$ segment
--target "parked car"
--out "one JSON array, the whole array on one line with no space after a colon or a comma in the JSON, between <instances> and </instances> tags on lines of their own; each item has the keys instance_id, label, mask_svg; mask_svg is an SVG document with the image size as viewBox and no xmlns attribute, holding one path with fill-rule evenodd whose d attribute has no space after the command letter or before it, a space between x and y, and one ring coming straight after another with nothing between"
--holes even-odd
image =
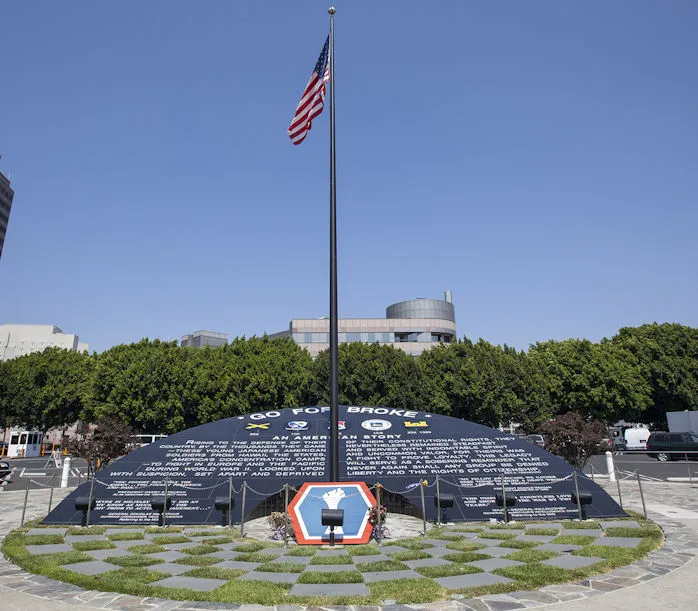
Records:
<instances>
[{"instance_id":1,"label":"parked car","mask_svg":"<svg viewBox=\"0 0 698 611\"><path fill-rule=\"evenodd\" d=\"M692 432L652 432L648 440L647 445L648 455L661 461L680 460L685 458L694 459L698 459L698 435ZM675 454L670 452L681 452Z\"/></svg>"},{"instance_id":2,"label":"parked car","mask_svg":"<svg viewBox=\"0 0 698 611\"><path fill-rule=\"evenodd\" d=\"M0 480L4 479L4 478L10 474L12 469L11 470L10 464L6 461L0 461Z\"/></svg>"},{"instance_id":3,"label":"parked car","mask_svg":"<svg viewBox=\"0 0 698 611\"><path fill-rule=\"evenodd\" d=\"M525 439L535 444L542 448L545 448L546 444L545 436L538 434L530 434L524 436Z\"/></svg>"}]
</instances>

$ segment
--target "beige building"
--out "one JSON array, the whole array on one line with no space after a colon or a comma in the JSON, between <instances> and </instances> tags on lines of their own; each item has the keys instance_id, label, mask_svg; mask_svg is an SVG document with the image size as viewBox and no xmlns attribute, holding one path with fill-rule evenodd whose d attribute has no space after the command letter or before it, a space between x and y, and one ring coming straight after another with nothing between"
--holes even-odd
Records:
<instances>
[{"instance_id":1,"label":"beige building","mask_svg":"<svg viewBox=\"0 0 698 611\"><path fill-rule=\"evenodd\" d=\"M338 338L340 343L355 342L387 344L413 355L418 355L442 342L448 344L456 339L455 310L448 290L444 300L428 299L418 299L396 303L387 307L385 318L365 319L338 319ZM329 348L329 318L319 319L292 319L289 325L289 330L274 334L269 337L291 336L297 344L306 349L314 359L320 352Z\"/></svg>"},{"instance_id":2,"label":"beige building","mask_svg":"<svg viewBox=\"0 0 698 611\"><path fill-rule=\"evenodd\" d=\"M35 352L40 352L49 347L55 347L82 352L90 350L88 344L79 342L79 337L74 334L65 334L58 327L51 325L35 325L5 324L0 326L0 362Z\"/></svg>"}]
</instances>

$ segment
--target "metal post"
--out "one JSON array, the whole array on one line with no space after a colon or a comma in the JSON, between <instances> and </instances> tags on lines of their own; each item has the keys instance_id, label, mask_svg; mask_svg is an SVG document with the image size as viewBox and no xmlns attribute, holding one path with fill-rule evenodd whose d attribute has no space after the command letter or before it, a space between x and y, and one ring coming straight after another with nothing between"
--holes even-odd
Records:
<instances>
[{"instance_id":1,"label":"metal post","mask_svg":"<svg viewBox=\"0 0 698 611\"><path fill-rule=\"evenodd\" d=\"M690 463L688 460L688 455L689 454L685 453L685 459L687 463L688 474L689 478L689 486L693 487L692 486L692 475Z\"/></svg>"},{"instance_id":2,"label":"metal post","mask_svg":"<svg viewBox=\"0 0 698 611\"><path fill-rule=\"evenodd\" d=\"M164 485L164 500L162 518L162 524L163 528L166 527L167 506L168 494L168 482L165 478Z\"/></svg>"},{"instance_id":3,"label":"metal post","mask_svg":"<svg viewBox=\"0 0 698 611\"><path fill-rule=\"evenodd\" d=\"M643 508L643 513L646 520L647 518L647 512L641 482L641 478L639 473L636 469L636 475L638 483L639 489L640 494Z\"/></svg>"},{"instance_id":4,"label":"metal post","mask_svg":"<svg viewBox=\"0 0 698 611\"><path fill-rule=\"evenodd\" d=\"M288 517L289 493L289 486L287 482L284 485L284 543L285 547L288 547L288 528L289 524Z\"/></svg>"},{"instance_id":5,"label":"metal post","mask_svg":"<svg viewBox=\"0 0 698 611\"><path fill-rule=\"evenodd\" d=\"M90 520L91 505L92 503L95 475L94 472L90 481L90 485L88 503L86 515L86 526L89 526Z\"/></svg>"},{"instance_id":6,"label":"metal post","mask_svg":"<svg viewBox=\"0 0 698 611\"><path fill-rule=\"evenodd\" d=\"M577 473L576 471L573 472L577 503L579 515L579 520L581 521L583 520L582 507L579 492Z\"/></svg>"},{"instance_id":7,"label":"metal post","mask_svg":"<svg viewBox=\"0 0 698 611\"><path fill-rule=\"evenodd\" d=\"M245 481L243 481L242 492L241 518L240 526L240 530L241 538L245 537L244 536L244 528L245 512L246 492L247 486Z\"/></svg>"},{"instance_id":8,"label":"metal post","mask_svg":"<svg viewBox=\"0 0 698 611\"><path fill-rule=\"evenodd\" d=\"M50 492L48 509L48 513L50 513L52 508L52 502L54 490L55 482L55 473L51 478L51 485Z\"/></svg>"},{"instance_id":9,"label":"metal post","mask_svg":"<svg viewBox=\"0 0 698 611\"><path fill-rule=\"evenodd\" d=\"M330 347L330 462L331 471L330 481L337 482L339 478L338 425L338 323L337 256L336 199L335 128L335 77L334 42L334 15L336 11L334 7L330 7L328 11L330 16L329 51L328 61L329 65L330 89L329 103L330 109L330 335L329 339Z\"/></svg>"},{"instance_id":10,"label":"metal post","mask_svg":"<svg viewBox=\"0 0 698 611\"><path fill-rule=\"evenodd\" d=\"M440 492L439 477L437 474L436 479L436 488L437 510L437 528L441 527L441 519L440 496Z\"/></svg>"},{"instance_id":11,"label":"metal post","mask_svg":"<svg viewBox=\"0 0 698 611\"><path fill-rule=\"evenodd\" d=\"M63 462L63 466L61 480L61 488L66 488L69 486L69 482L71 462L71 457L65 457Z\"/></svg>"},{"instance_id":12,"label":"metal post","mask_svg":"<svg viewBox=\"0 0 698 611\"><path fill-rule=\"evenodd\" d=\"M377 529L376 534L377 544L380 545L382 541L381 518L381 484L376 484L377 499L377 503L376 526Z\"/></svg>"},{"instance_id":13,"label":"metal post","mask_svg":"<svg viewBox=\"0 0 698 611\"><path fill-rule=\"evenodd\" d=\"M615 468L613 458L613 453L610 451L606 451L605 456L606 454L606 460L607 470L609 477L609 481L615 481L616 477L615 472Z\"/></svg>"},{"instance_id":14,"label":"metal post","mask_svg":"<svg viewBox=\"0 0 698 611\"><path fill-rule=\"evenodd\" d=\"M592 482L594 482L594 468L593 464L590 464L590 473Z\"/></svg>"},{"instance_id":15,"label":"metal post","mask_svg":"<svg viewBox=\"0 0 698 611\"><path fill-rule=\"evenodd\" d=\"M504 480L504 474L502 474L501 479L502 498L504 517L504 523L507 524L508 522L508 512Z\"/></svg>"},{"instance_id":16,"label":"metal post","mask_svg":"<svg viewBox=\"0 0 698 611\"><path fill-rule=\"evenodd\" d=\"M229 492L228 515L228 527L231 528L232 526L232 496L233 492L232 477L233 476L229 477Z\"/></svg>"},{"instance_id":17,"label":"metal post","mask_svg":"<svg viewBox=\"0 0 698 611\"><path fill-rule=\"evenodd\" d=\"M616 480L620 507L623 509L623 506L621 492L620 479L617 475L617 470L616 468L616 472L614 475Z\"/></svg>"},{"instance_id":18,"label":"metal post","mask_svg":"<svg viewBox=\"0 0 698 611\"><path fill-rule=\"evenodd\" d=\"M27 479L24 502L22 512L20 527L23 527L25 518L26 508L28 500L29 488L30 482L30 478L27 478Z\"/></svg>"},{"instance_id":19,"label":"metal post","mask_svg":"<svg viewBox=\"0 0 698 611\"><path fill-rule=\"evenodd\" d=\"M426 537L427 535L426 515L425 506L424 488L426 480L420 482L420 492L422 509L423 519L423 536Z\"/></svg>"}]
</instances>

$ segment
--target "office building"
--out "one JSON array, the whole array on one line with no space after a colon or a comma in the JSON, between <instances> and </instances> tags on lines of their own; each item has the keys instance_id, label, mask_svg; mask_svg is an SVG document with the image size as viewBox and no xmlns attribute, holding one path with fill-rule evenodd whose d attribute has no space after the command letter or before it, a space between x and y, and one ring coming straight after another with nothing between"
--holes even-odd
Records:
<instances>
[{"instance_id":1,"label":"office building","mask_svg":"<svg viewBox=\"0 0 698 611\"><path fill-rule=\"evenodd\" d=\"M200 330L193 333L182 336L181 341L181 346L199 348L205 346L220 347L228 344L228 335L224 333L220 333Z\"/></svg>"},{"instance_id":2,"label":"office building","mask_svg":"<svg viewBox=\"0 0 698 611\"><path fill-rule=\"evenodd\" d=\"M80 342L77 334L64 334L61 329L53 325L35 325L5 324L0 326L0 361L4 361L36 352L40 352L49 347L54 347L81 352L90 350L87 343Z\"/></svg>"},{"instance_id":3,"label":"office building","mask_svg":"<svg viewBox=\"0 0 698 611\"><path fill-rule=\"evenodd\" d=\"M446 344L451 343L456 337L455 311L450 292L446 291L444 300L420 298L396 303L386 307L386 318L366 319L338 319L338 343L353 342L386 344L405 351L412 355L418 355L442 342ZM271 338L289 336L315 358L320 352L329 348L329 318L319 319L295 319L290 321L289 330L270 335Z\"/></svg>"},{"instance_id":4,"label":"office building","mask_svg":"<svg viewBox=\"0 0 698 611\"><path fill-rule=\"evenodd\" d=\"M5 175L0 172L0 259L2 255L3 247L13 200L14 192L11 188L9 179Z\"/></svg>"}]
</instances>

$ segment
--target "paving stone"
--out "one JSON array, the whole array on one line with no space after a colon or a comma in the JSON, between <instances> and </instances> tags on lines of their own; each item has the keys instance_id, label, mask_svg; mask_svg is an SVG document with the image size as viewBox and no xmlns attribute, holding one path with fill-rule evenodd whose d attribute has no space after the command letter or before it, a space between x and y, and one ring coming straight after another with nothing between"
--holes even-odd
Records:
<instances>
[{"instance_id":1,"label":"paving stone","mask_svg":"<svg viewBox=\"0 0 698 611\"><path fill-rule=\"evenodd\" d=\"M442 539L424 538L422 542L429 545L433 547L444 547L453 542L453 541Z\"/></svg>"},{"instance_id":2,"label":"paving stone","mask_svg":"<svg viewBox=\"0 0 698 611\"><path fill-rule=\"evenodd\" d=\"M342 565L309 565L305 567L305 572L340 572L355 571L356 567L352 564L346 564Z\"/></svg>"},{"instance_id":3,"label":"paving stone","mask_svg":"<svg viewBox=\"0 0 698 611\"><path fill-rule=\"evenodd\" d=\"M189 565L170 563L162 563L160 564L143 567L147 570L168 573L172 575L179 575L199 567Z\"/></svg>"},{"instance_id":4,"label":"paving stone","mask_svg":"<svg viewBox=\"0 0 698 611\"><path fill-rule=\"evenodd\" d=\"M579 545L565 544L561 544L547 543L536 547L537 550L552 551L560 553L575 551L583 547Z\"/></svg>"},{"instance_id":5,"label":"paving stone","mask_svg":"<svg viewBox=\"0 0 698 611\"><path fill-rule=\"evenodd\" d=\"M152 554L149 554L146 556L156 559L162 560L166 562L170 562L188 556L178 551L172 550L173 551L160 552Z\"/></svg>"},{"instance_id":6,"label":"paving stone","mask_svg":"<svg viewBox=\"0 0 698 611\"><path fill-rule=\"evenodd\" d=\"M91 561L62 565L61 568L80 573L84 575L98 575L110 571L119 570L121 567L98 560Z\"/></svg>"},{"instance_id":7,"label":"paving stone","mask_svg":"<svg viewBox=\"0 0 698 611\"><path fill-rule=\"evenodd\" d=\"M365 583L371 583L381 581L393 580L397 579L410 578L422 579L423 576L412 570L399 570L395 571L367 572L362 573Z\"/></svg>"},{"instance_id":8,"label":"paving stone","mask_svg":"<svg viewBox=\"0 0 698 611\"><path fill-rule=\"evenodd\" d=\"M448 577L434 579L438 584L447 589L457 589L478 586L490 585L500 583L507 583L512 581L511 579L485 572L478 573Z\"/></svg>"},{"instance_id":9,"label":"paving stone","mask_svg":"<svg viewBox=\"0 0 698 611\"><path fill-rule=\"evenodd\" d=\"M54 535L65 536L68 529L66 528L33 528L26 533L26 536L47 535Z\"/></svg>"},{"instance_id":10,"label":"paving stone","mask_svg":"<svg viewBox=\"0 0 698 611\"><path fill-rule=\"evenodd\" d=\"M526 530L535 529L553 529L562 530L563 527L561 523L550 522L552 523L538 523L526 524L524 525Z\"/></svg>"},{"instance_id":11,"label":"paving stone","mask_svg":"<svg viewBox=\"0 0 698 611\"><path fill-rule=\"evenodd\" d=\"M134 533L145 534L145 528L110 528L105 531L105 535L109 535L127 533Z\"/></svg>"},{"instance_id":12,"label":"paving stone","mask_svg":"<svg viewBox=\"0 0 698 611\"><path fill-rule=\"evenodd\" d=\"M207 554L207 556L217 558L224 560L232 560L241 555L244 555L240 552L230 551L222 551L218 552L214 552L211 554Z\"/></svg>"},{"instance_id":13,"label":"paving stone","mask_svg":"<svg viewBox=\"0 0 698 611\"><path fill-rule=\"evenodd\" d=\"M215 566L216 568L231 569L239 569L248 571L252 571L259 567L262 564L258 562L248 562L232 560L228 560L210 566Z\"/></svg>"},{"instance_id":14,"label":"paving stone","mask_svg":"<svg viewBox=\"0 0 698 611\"><path fill-rule=\"evenodd\" d=\"M256 553L262 554L266 554L272 556L276 556L280 555L284 553L284 550L283 550L279 548L267 548L260 550Z\"/></svg>"},{"instance_id":15,"label":"paving stone","mask_svg":"<svg viewBox=\"0 0 698 611\"><path fill-rule=\"evenodd\" d=\"M489 572L495 570L495 569L506 568L513 566L525 564L521 562L500 558L491 558L491 559L476 561L468 563L468 564Z\"/></svg>"},{"instance_id":16,"label":"paving stone","mask_svg":"<svg viewBox=\"0 0 698 611\"><path fill-rule=\"evenodd\" d=\"M639 529L643 527L637 522L633 520L621 520L617 521L603 520L599 522L602 528L605 530L608 528L628 528Z\"/></svg>"},{"instance_id":17,"label":"paving stone","mask_svg":"<svg viewBox=\"0 0 698 611\"><path fill-rule=\"evenodd\" d=\"M526 535L524 534L517 537L516 540L526 541L530 541L543 543L547 543L553 540L556 536L534 535Z\"/></svg>"},{"instance_id":18,"label":"paving stone","mask_svg":"<svg viewBox=\"0 0 698 611\"><path fill-rule=\"evenodd\" d=\"M111 544L118 548L124 549L130 547L137 545L141 545L149 543L146 541L140 540L117 540L115 541L110 541Z\"/></svg>"},{"instance_id":19,"label":"paving stone","mask_svg":"<svg viewBox=\"0 0 698 611\"><path fill-rule=\"evenodd\" d=\"M162 545L168 550L175 551L180 551L186 549L190 549L195 547L199 547L199 544L195 542L186 542L184 543L180 543L166 544ZM147 544L147 542L145 541L142 543Z\"/></svg>"},{"instance_id":20,"label":"paving stone","mask_svg":"<svg viewBox=\"0 0 698 611\"><path fill-rule=\"evenodd\" d=\"M599 536L602 530L594 528L595 529L563 529L560 533L560 535L571 536Z\"/></svg>"},{"instance_id":21,"label":"paving stone","mask_svg":"<svg viewBox=\"0 0 698 611\"><path fill-rule=\"evenodd\" d=\"M483 538L477 537L471 540L472 543L481 544L490 547L497 546L504 542L503 540Z\"/></svg>"},{"instance_id":22,"label":"paving stone","mask_svg":"<svg viewBox=\"0 0 698 611\"><path fill-rule=\"evenodd\" d=\"M267 572L253 571L237 578L239 580L243 580L247 581L252 580L257 580L280 583L295 583L301 575L300 573Z\"/></svg>"},{"instance_id":23,"label":"paving stone","mask_svg":"<svg viewBox=\"0 0 698 611\"><path fill-rule=\"evenodd\" d=\"M294 584L288 595L308 596L321 595L329 596L338 595L370 596L370 593L366 585L362 583L354 584Z\"/></svg>"},{"instance_id":24,"label":"paving stone","mask_svg":"<svg viewBox=\"0 0 698 611\"><path fill-rule=\"evenodd\" d=\"M184 588L199 591L211 591L227 583L226 580L202 578L177 576L173 576L165 579L154 582L148 585L167 587L170 588Z\"/></svg>"},{"instance_id":25,"label":"paving stone","mask_svg":"<svg viewBox=\"0 0 698 611\"><path fill-rule=\"evenodd\" d=\"M633 548L640 544L643 540L642 538L619 537L599 537L592 545L612 546L626 548Z\"/></svg>"},{"instance_id":26,"label":"paving stone","mask_svg":"<svg viewBox=\"0 0 698 611\"><path fill-rule=\"evenodd\" d=\"M509 534L520 535L524 533L523 525L520 529L486 529L482 534L498 534L502 533Z\"/></svg>"},{"instance_id":27,"label":"paving stone","mask_svg":"<svg viewBox=\"0 0 698 611\"><path fill-rule=\"evenodd\" d=\"M383 561L392 559L388 556L379 554L378 555L364 556L354 556L352 557L354 564L358 565L373 562Z\"/></svg>"},{"instance_id":28,"label":"paving stone","mask_svg":"<svg viewBox=\"0 0 698 611\"><path fill-rule=\"evenodd\" d=\"M107 537L103 535L70 535L65 537L65 542L70 543L94 541L107 541Z\"/></svg>"},{"instance_id":29,"label":"paving stone","mask_svg":"<svg viewBox=\"0 0 698 611\"><path fill-rule=\"evenodd\" d=\"M499 557L507 555L515 552L520 550L513 548L489 547L487 548L475 550L475 553L485 554L492 557Z\"/></svg>"},{"instance_id":30,"label":"paving stone","mask_svg":"<svg viewBox=\"0 0 698 611\"><path fill-rule=\"evenodd\" d=\"M448 561L441 558L425 558L427 559L422 559L407 561L403 562L412 569L420 567L439 566L453 564Z\"/></svg>"},{"instance_id":31,"label":"paving stone","mask_svg":"<svg viewBox=\"0 0 698 611\"><path fill-rule=\"evenodd\" d=\"M119 548L112 548L108 549L94 550L83 552L98 560L105 560L106 558L115 557L129 556L134 555L126 550Z\"/></svg>"},{"instance_id":32,"label":"paving stone","mask_svg":"<svg viewBox=\"0 0 698 611\"><path fill-rule=\"evenodd\" d=\"M544 561L541 563L566 569L575 569L587 566L605 560L602 558L580 556L564 555Z\"/></svg>"},{"instance_id":33,"label":"paving stone","mask_svg":"<svg viewBox=\"0 0 698 611\"><path fill-rule=\"evenodd\" d=\"M30 554L46 554L67 552L74 551L71 545L63 543L64 544L29 545L25 547Z\"/></svg>"},{"instance_id":34,"label":"paving stone","mask_svg":"<svg viewBox=\"0 0 698 611\"><path fill-rule=\"evenodd\" d=\"M398 545L391 545L389 546L382 546L378 548L382 554L390 555L396 553L408 551L413 551L408 548L403 547Z\"/></svg>"},{"instance_id":35,"label":"paving stone","mask_svg":"<svg viewBox=\"0 0 698 611\"><path fill-rule=\"evenodd\" d=\"M348 555L347 551L341 548L339 549L322 549L318 551L316 555L321 557L338 556Z\"/></svg>"},{"instance_id":36,"label":"paving stone","mask_svg":"<svg viewBox=\"0 0 698 611\"><path fill-rule=\"evenodd\" d=\"M443 547L437 548L427 548L420 550L436 558L437 557L439 558L449 554L457 553L460 551L452 549Z\"/></svg>"}]
</instances>

